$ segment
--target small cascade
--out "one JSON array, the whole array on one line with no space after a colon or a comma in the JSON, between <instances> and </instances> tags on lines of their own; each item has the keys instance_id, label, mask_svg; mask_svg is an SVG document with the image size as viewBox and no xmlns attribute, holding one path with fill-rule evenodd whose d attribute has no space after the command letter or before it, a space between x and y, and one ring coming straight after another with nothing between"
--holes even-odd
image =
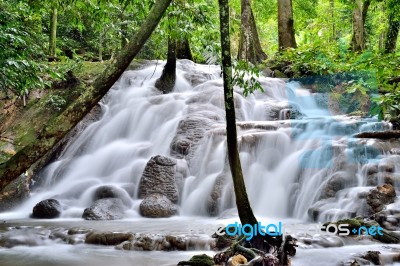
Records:
<instances>
[{"instance_id":1,"label":"small cascade","mask_svg":"<svg viewBox=\"0 0 400 266\"><path fill-rule=\"evenodd\" d=\"M139 70L125 72L101 103L101 118L89 126L70 142L59 159L45 168L40 176L42 185L33 192L31 198L13 212L4 214L0 217L28 217L35 203L48 198L56 198L63 204L62 218L80 218L84 209L92 203L95 190L103 186L112 186L120 189L131 202L127 217L140 217L138 203L140 181L147 162L156 155L175 158L180 175L178 207L180 216L216 216L236 206L226 154L223 89L219 66L198 65L186 60L180 60L177 65L177 82L172 94L162 94L154 88L155 79L160 76L162 68L153 64ZM363 119L346 115L331 114L329 107L318 105L317 96L294 82L288 83L278 79L260 77L259 81L264 89L244 98L241 88L235 88L235 96L240 154L247 188L251 203L257 215L278 218L295 218L307 221L311 219L322 221L360 215L365 209L365 195L371 188L389 181L400 186L400 158L392 152L387 144L376 140L352 138L354 134L365 131L390 129L390 124L379 122L373 118Z\"/></svg>"}]
</instances>

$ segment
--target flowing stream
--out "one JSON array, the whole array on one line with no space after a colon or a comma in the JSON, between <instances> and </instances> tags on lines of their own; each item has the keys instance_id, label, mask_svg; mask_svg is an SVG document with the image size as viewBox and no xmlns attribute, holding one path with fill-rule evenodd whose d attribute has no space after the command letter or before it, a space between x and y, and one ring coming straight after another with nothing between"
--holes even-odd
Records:
<instances>
[{"instance_id":1,"label":"flowing stream","mask_svg":"<svg viewBox=\"0 0 400 266\"><path fill-rule=\"evenodd\" d=\"M177 65L177 81L172 94L160 94L154 87L155 79L161 75L162 67L154 62L139 70L125 72L101 103L101 117L86 128L70 141L58 160L46 167L40 176L40 187L34 189L30 198L15 210L0 214L0 219L15 227L28 225L32 228L58 226L77 226L98 227L113 231L132 229L137 232L172 233L187 234L187 224L218 224L237 219L232 184L226 160L223 88L219 66L198 65L186 60L180 60ZM351 136L362 131L390 129L390 124L379 122L373 118L362 118L337 113L334 102L325 94L312 93L298 83L260 77L259 81L264 89L244 98L241 88L235 88L235 97L240 153L247 189L253 209L258 217L290 224L303 223L311 226L321 222L365 215L365 194L373 187L368 181L368 167L391 165L394 175L400 172L400 157L385 143L370 139L362 140ZM59 265L78 265L83 259L86 265L108 265L116 262L120 265L154 265L175 265L180 260L187 259L199 251L173 252L126 252L102 246L84 245L68 245L53 242L30 246L19 246L9 249L0 249L0 265L38 265L46 261ZM154 219L142 218L139 212L138 190L143 171L150 158L157 155L172 157L177 160L176 166L182 178L179 187L179 215L171 218ZM81 220L83 210L91 205L96 187L110 185L120 188L132 202L122 221L91 222ZM335 247L336 258L329 258L330 250L323 248L300 248L293 265L333 265L348 258L352 253L370 250L384 250L383 246L375 243L347 243L346 247ZM28 218L35 203L48 198L55 198L61 202L63 209L60 219L40 221ZM174 147L177 139L191 140L188 153L179 153ZM378 172L375 186L383 183L384 172ZM311 259L320 261L316 264L310 263Z\"/></svg>"}]
</instances>

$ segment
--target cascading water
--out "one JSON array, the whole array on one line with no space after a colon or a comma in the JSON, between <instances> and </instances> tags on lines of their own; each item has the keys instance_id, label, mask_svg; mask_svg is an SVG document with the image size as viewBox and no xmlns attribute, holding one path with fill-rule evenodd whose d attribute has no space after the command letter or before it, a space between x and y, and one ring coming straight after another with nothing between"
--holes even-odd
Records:
<instances>
[{"instance_id":1,"label":"cascading water","mask_svg":"<svg viewBox=\"0 0 400 266\"><path fill-rule=\"evenodd\" d=\"M174 156L178 161L177 167L182 168L185 174L179 201L181 216L202 216L217 215L235 206L232 185L226 161L223 90L219 67L198 65L186 60L178 61L177 84L171 94L161 94L154 88L155 78L160 76L161 68L152 64L141 70L127 71L110 91L101 104L102 118L93 123L69 143L59 160L49 165L41 175L42 186L33 193L31 198L14 212L2 214L2 217L27 217L36 203L47 198L56 198L64 205L63 218L80 218L84 209L92 203L93 193L100 185L111 185L121 188L126 197L132 199L131 208L126 217L138 217L138 187L142 173L150 157L157 155ZM290 217L306 220L312 218L322 221L334 218L349 217L359 214L364 204L359 196L366 190L364 166L385 153L374 141L364 143L350 136L355 133L368 130L389 128L389 124L342 115L331 115L328 107L317 103L316 96L296 83L286 83L280 79L259 78L265 92L257 92L245 98L239 88L235 88L235 95L240 152L248 192L254 211L260 216L281 218ZM172 150L173 142L181 135L192 140L189 146L189 152L180 154ZM179 129L189 120L195 123L193 128L185 132ZM400 166L397 159L394 171L398 171Z\"/></svg>"}]
</instances>

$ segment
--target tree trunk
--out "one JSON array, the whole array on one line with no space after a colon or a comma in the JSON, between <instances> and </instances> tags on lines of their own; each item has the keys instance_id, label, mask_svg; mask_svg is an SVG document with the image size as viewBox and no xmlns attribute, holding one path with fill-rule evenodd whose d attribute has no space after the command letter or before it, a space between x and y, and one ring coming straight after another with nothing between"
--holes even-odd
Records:
<instances>
[{"instance_id":1,"label":"tree trunk","mask_svg":"<svg viewBox=\"0 0 400 266\"><path fill-rule=\"evenodd\" d=\"M260 63L267 58L266 54L263 51L260 42L255 20L254 15L251 8L250 0L241 0L241 23L240 38L238 55L238 59L245 60L254 64Z\"/></svg>"},{"instance_id":2,"label":"tree trunk","mask_svg":"<svg viewBox=\"0 0 400 266\"><path fill-rule=\"evenodd\" d=\"M133 37L131 42L110 63L103 73L96 78L92 85L88 87L84 94L68 107L65 111L52 121L39 133L37 138L14 155L11 159L4 163L0 164L0 190L24 172L34 163L42 157L78 123L103 97L118 79L138 53L158 24L162 16L172 0L157 0L153 6L138 32Z\"/></svg>"},{"instance_id":3,"label":"tree trunk","mask_svg":"<svg viewBox=\"0 0 400 266\"><path fill-rule=\"evenodd\" d=\"M360 52L364 50L366 45L365 46L366 40L365 35L365 27L364 27L368 10L368 8L370 4L370 0L366 0L363 4L363 0L353 0L353 2L355 6L353 12L353 32L351 44L351 50L354 52Z\"/></svg>"},{"instance_id":4,"label":"tree trunk","mask_svg":"<svg viewBox=\"0 0 400 266\"><path fill-rule=\"evenodd\" d=\"M336 33L335 16L335 5L334 0L330 0L330 9L331 15L332 31L331 40L332 42L336 40Z\"/></svg>"},{"instance_id":5,"label":"tree trunk","mask_svg":"<svg viewBox=\"0 0 400 266\"><path fill-rule=\"evenodd\" d=\"M155 86L158 89L164 93L168 93L172 91L175 84L176 78L176 52L177 42L174 38L169 38L168 41L168 49L167 62L165 66L164 67L161 77L156 81Z\"/></svg>"},{"instance_id":6,"label":"tree trunk","mask_svg":"<svg viewBox=\"0 0 400 266\"><path fill-rule=\"evenodd\" d=\"M185 39L179 40L177 41L176 54L176 58L179 59L187 59L193 61L192 52L191 54L190 46L189 42L187 38L183 38Z\"/></svg>"},{"instance_id":7,"label":"tree trunk","mask_svg":"<svg viewBox=\"0 0 400 266\"><path fill-rule=\"evenodd\" d=\"M49 45L49 57L55 59L56 57L56 43L57 25L57 9L55 6L52 10L51 17L50 26Z\"/></svg>"},{"instance_id":8,"label":"tree trunk","mask_svg":"<svg viewBox=\"0 0 400 266\"><path fill-rule=\"evenodd\" d=\"M228 0L219 0L220 25L222 64L223 76L226 122L227 148L230 167L232 175L236 199L236 204L240 220L242 224L250 224L252 225L257 224L257 220L254 215L249 202L244 181L238 149L235 111L232 78L232 68L230 44L229 23L229 11Z\"/></svg>"},{"instance_id":9,"label":"tree trunk","mask_svg":"<svg viewBox=\"0 0 400 266\"><path fill-rule=\"evenodd\" d=\"M397 40L398 38L400 27L400 20L395 18L395 14L393 14L393 11L388 11L391 12L389 16L389 22L385 43L385 48L384 52L387 53L391 53L396 51Z\"/></svg>"},{"instance_id":10,"label":"tree trunk","mask_svg":"<svg viewBox=\"0 0 400 266\"><path fill-rule=\"evenodd\" d=\"M103 62L103 31L100 31L99 36L99 41L98 56L100 58L98 58L100 62Z\"/></svg>"},{"instance_id":11,"label":"tree trunk","mask_svg":"<svg viewBox=\"0 0 400 266\"><path fill-rule=\"evenodd\" d=\"M278 0L278 29L279 49L284 50L288 48L297 48L295 37L294 24L292 4L292 0Z\"/></svg>"}]
</instances>

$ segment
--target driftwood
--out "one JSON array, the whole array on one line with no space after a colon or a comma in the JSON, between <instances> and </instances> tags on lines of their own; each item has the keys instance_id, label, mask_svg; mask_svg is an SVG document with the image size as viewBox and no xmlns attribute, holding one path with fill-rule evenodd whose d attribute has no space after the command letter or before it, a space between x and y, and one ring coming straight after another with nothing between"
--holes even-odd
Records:
<instances>
[{"instance_id":1,"label":"driftwood","mask_svg":"<svg viewBox=\"0 0 400 266\"><path fill-rule=\"evenodd\" d=\"M365 132L359 133L354 135L354 137L359 138L368 138L385 139L400 138L400 130L391 130L389 131L377 131Z\"/></svg>"}]
</instances>

